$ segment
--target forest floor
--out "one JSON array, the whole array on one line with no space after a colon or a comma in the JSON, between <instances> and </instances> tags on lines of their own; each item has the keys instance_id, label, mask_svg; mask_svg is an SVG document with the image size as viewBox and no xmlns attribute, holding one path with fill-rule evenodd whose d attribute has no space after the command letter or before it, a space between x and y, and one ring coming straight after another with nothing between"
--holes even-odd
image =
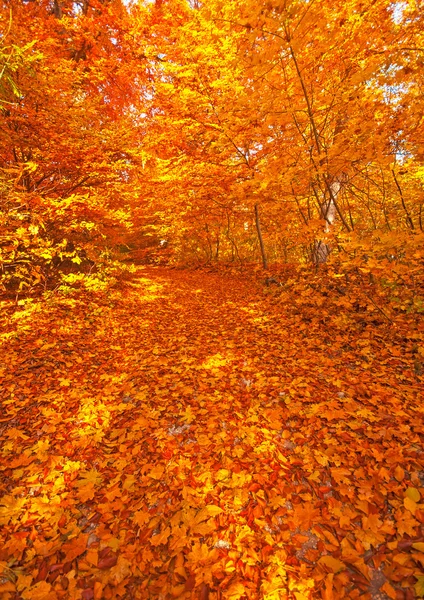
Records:
<instances>
[{"instance_id":1,"label":"forest floor","mask_svg":"<svg viewBox=\"0 0 424 600\"><path fill-rule=\"evenodd\" d=\"M347 288L327 295L312 285L268 287L247 277L141 266L134 277L104 294L52 295L41 304L29 299L4 312L0 360L0 594L1 600L118 599L332 599L345 598L409 600L424 594L424 455L421 441L423 381L421 365L422 321L407 321L351 297Z\"/></svg>"}]
</instances>

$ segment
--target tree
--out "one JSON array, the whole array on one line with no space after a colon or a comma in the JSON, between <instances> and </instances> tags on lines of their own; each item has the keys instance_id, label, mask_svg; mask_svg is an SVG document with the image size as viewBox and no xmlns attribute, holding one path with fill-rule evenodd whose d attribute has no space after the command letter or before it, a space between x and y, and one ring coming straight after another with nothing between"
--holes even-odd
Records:
<instances>
[{"instance_id":1,"label":"tree","mask_svg":"<svg viewBox=\"0 0 424 600\"><path fill-rule=\"evenodd\" d=\"M146 67L135 72L127 59L135 49L126 39L130 18L121 3L85 3L69 2L55 3L51 11L49 3L32 3L12 2L8 37L10 48L22 48L13 65L5 65L14 76L6 80L7 104L2 108L1 148L0 162L5 181L2 202L4 252L3 259L4 284L12 290L27 288L36 283L46 282L59 265L68 268L85 262L89 266L108 236L107 244L113 244L113 231L128 223L128 186L131 173L140 163L134 132L139 126L133 114L133 101L145 92L143 87L148 76ZM9 57L7 46L2 53Z\"/></svg>"},{"instance_id":2,"label":"tree","mask_svg":"<svg viewBox=\"0 0 424 600\"><path fill-rule=\"evenodd\" d=\"M419 13L410 8L398 15L390 2L383 0L365 7L359 2L329 4L323 0L315 3L292 2L282 6L278 3L210 3L205 7L185 11L185 22L176 24L171 45L164 36L160 51L164 57L162 80L157 89L157 111L154 126L161 146L167 148L165 205L175 197L183 198L182 203L192 207L192 197L200 198L199 189L220 186L220 191L204 195L203 220L216 211L210 205L223 195L233 215L235 207L250 208L252 216L255 205L264 204L265 230L272 230L271 222L279 222L280 231L299 258L308 250L310 258L317 263L325 262L340 233L349 235L358 228L363 232L387 227L387 202L393 204L400 216L399 226L411 227L414 217L393 176L393 165L399 155L399 144L406 150L408 135L400 126L398 114L410 85L393 85L392 78L403 79L405 55L413 51L419 56ZM239 225L235 236L247 237ZM383 186L385 201L380 200ZM399 43L409 47L399 50ZM411 139L416 139L411 128Z\"/></svg>"}]
</instances>

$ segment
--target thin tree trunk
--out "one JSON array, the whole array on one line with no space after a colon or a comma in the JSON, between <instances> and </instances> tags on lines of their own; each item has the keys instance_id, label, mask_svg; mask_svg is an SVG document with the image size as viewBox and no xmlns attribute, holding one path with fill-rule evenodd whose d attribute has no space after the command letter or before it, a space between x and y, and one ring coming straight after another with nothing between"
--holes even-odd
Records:
<instances>
[{"instance_id":1,"label":"thin tree trunk","mask_svg":"<svg viewBox=\"0 0 424 600\"><path fill-rule=\"evenodd\" d=\"M59 1L58 0L54 0L53 9L54 14L57 19L62 19L63 15L63 13L61 5Z\"/></svg>"},{"instance_id":2,"label":"thin tree trunk","mask_svg":"<svg viewBox=\"0 0 424 600\"><path fill-rule=\"evenodd\" d=\"M258 237L261 252L263 267L266 271L268 268L268 264L262 235L258 204L255 204L255 220Z\"/></svg>"},{"instance_id":3,"label":"thin tree trunk","mask_svg":"<svg viewBox=\"0 0 424 600\"><path fill-rule=\"evenodd\" d=\"M325 219L325 233L329 233L333 225L336 215L336 206L335 201L337 198L341 188L340 182L336 180L330 185L331 193L329 199L322 204L322 218ZM320 240L315 241L314 256L314 262L318 265L326 262L331 251L330 245Z\"/></svg>"},{"instance_id":4,"label":"thin tree trunk","mask_svg":"<svg viewBox=\"0 0 424 600\"><path fill-rule=\"evenodd\" d=\"M312 110L312 106L304 80L293 48L290 44L290 37L286 28L285 27L286 40L289 44L289 48L302 89L307 108L307 112L309 119L318 156L322 156L321 150L322 150L317 127ZM349 233L351 230L342 213L338 205L337 198L340 187L336 188L336 193L334 193L334 182L330 184L330 179L328 175L323 175L323 182L327 190L329 197L329 202L322 205L325 210L325 217L330 226L337 212L343 225ZM314 166L318 173L318 171L316 162L311 152L311 159ZM320 159L320 165L322 160Z\"/></svg>"},{"instance_id":5,"label":"thin tree trunk","mask_svg":"<svg viewBox=\"0 0 424 600\"><path fill-rule=\"evenodd\" d=\"M237 245L236 243L230 234L230 218L228 214L227 216L227 227L226 236L228 240L229 240L231 244L232 257L231 259L233 263L236 255L237 258L241 264L242 265L243 263L241 259L239 254Z\"/></svg>"},{"instance_id":6,"label":"thin tree trunk","mask_svg":"<svg viewBox=\"0 0 424 600\"><path fill-rule=\"evenodd\" d=\"M215 257L215 261L218 261L219 259L220 241L220 237L218 233L216 240L216 246Z\"/></svg>"},{"instance_id":7,"label":"thin tree trunk","mask_svg":"<svg viewBox=\"0 0 424 600\"><path fill-rule=\"evenodd\" d=\"M406 215L406 221L409 227L413 230L415 229L414 226L411 216L406 205L402 190L402 189L399 183L394 169L392 167L392 174L397 188L401 199L402 205Z\"/></svg>"}]
</instances>

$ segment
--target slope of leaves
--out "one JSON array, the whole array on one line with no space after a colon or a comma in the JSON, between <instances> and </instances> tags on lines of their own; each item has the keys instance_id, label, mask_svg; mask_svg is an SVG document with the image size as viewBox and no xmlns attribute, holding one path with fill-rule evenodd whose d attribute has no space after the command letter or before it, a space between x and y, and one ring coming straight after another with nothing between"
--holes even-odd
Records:
<instances>
[{"instance_id":1,"label":"slope of leaves","mask_svg":"<svg viewBox=\"0 0 424 600\"><path fill-rule=\"evenodd\" d=\"M288 281L269 289L246 278L148 268L106 295L52 296L45 304L22 300L16 310L5 304L1 369L0 597L9 600L147 598L268 598L376 598L411 599L423 591L424 458L419 436L422 431L422 379L416 368L417 356L423 358L422 322L409 322L401 315L390 322L368 304L344 294L324 295L313 282Z\"/></svg>"}]
</instances>

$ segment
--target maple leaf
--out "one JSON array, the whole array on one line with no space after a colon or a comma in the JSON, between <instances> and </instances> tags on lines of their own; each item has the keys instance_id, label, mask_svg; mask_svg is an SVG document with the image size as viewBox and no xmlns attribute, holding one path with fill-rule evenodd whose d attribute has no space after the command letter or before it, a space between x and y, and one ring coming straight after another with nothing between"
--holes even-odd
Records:
<instances>
[{"instance_id":1,"label":"maple leaf","mask_svg":"<svg viewBox=\"0 0 424 600\"><path fill-rule=\"evenodd\" d=\"M158 534L152 536L150 542L152 546L158 546L166 543L171 533L171 529L167 526L163 531Z\"/></svg>"},{"instance_id":2,"label":"maple leaf","mask_svg":"<svg viewBox=\"0 0 424 600\"><path fill-rule=\"evenodd\" d=\"M324 555L326 556L321 556L318 561L319 563L324 565L328 567L333 573L337 573L342 570L346 569L346 565L341 561L329 555Z\"/></svg>"},{"instance_id":3,"label":"maple leaf","mask_svg":"<svg viewBox=\"0 0 424 600\"><path fill-rule=\"evenodd\" d=\"M19 514L21 510L27 502L27 498L16 498L12 496L3 496L0 500L0 522L5 525L9 523L11 519L15 517L15 515Z\"/></svg>"},{"instance_id":4,"label":"maple leaf","mask_svg":"<svg viewBox=\"0 0 424 600\"><path fill-rule=\"evenodd\" d=\"M315 521L319 516L320 510L314 506L311 502L305 502L295 506L293 519L296 525L303 527L305 529L309 528Z\"/></svg>"},{"instance_id":5,"label":"maple leaf","mask_svg":"<svg viewBox=\"0 0 424 600\"><path fill-rule=\"evenodd\" d=\"M67 542L62 546L62 550L65 554L67 562L72 562L75 558L79 556L85 552L87 548L88 534L81 534L69 542Z\"/></svg>"},{"instance_id":6,"label":"maple leaf","mask_svg":"<svg viewBox=\"0 0 424 600\"><path fill-rule=\"evenodd\" d=\"M161 465L157 465L151 469L148 474L151 478L158 480L162 479L165 470L163 466Z\"/></svg>"},{"instance_id":7,"label":"maple leaf","mask_svg":"<svg viewBox=\"0 0 424 600\"><path fill-rule=\"evenodd\" d=\"M246 591L246 589L242 583L240 582L233 582L229 587L227 592L228 596L231 600L237 600L245 595Z\"/></svg>"},{"instance_id":8,"label":"maple leaf","mask_svg":"<svg viewBox=\"0 0 424 600\"><path fill-rule=\"evenodd\" d=\"M26 600L36 600L51 599L56 598L56 594L52 589L52 585L44 581L41 581L32 586L21 593L22 597Z\"/></svg>"}]
</instances>

